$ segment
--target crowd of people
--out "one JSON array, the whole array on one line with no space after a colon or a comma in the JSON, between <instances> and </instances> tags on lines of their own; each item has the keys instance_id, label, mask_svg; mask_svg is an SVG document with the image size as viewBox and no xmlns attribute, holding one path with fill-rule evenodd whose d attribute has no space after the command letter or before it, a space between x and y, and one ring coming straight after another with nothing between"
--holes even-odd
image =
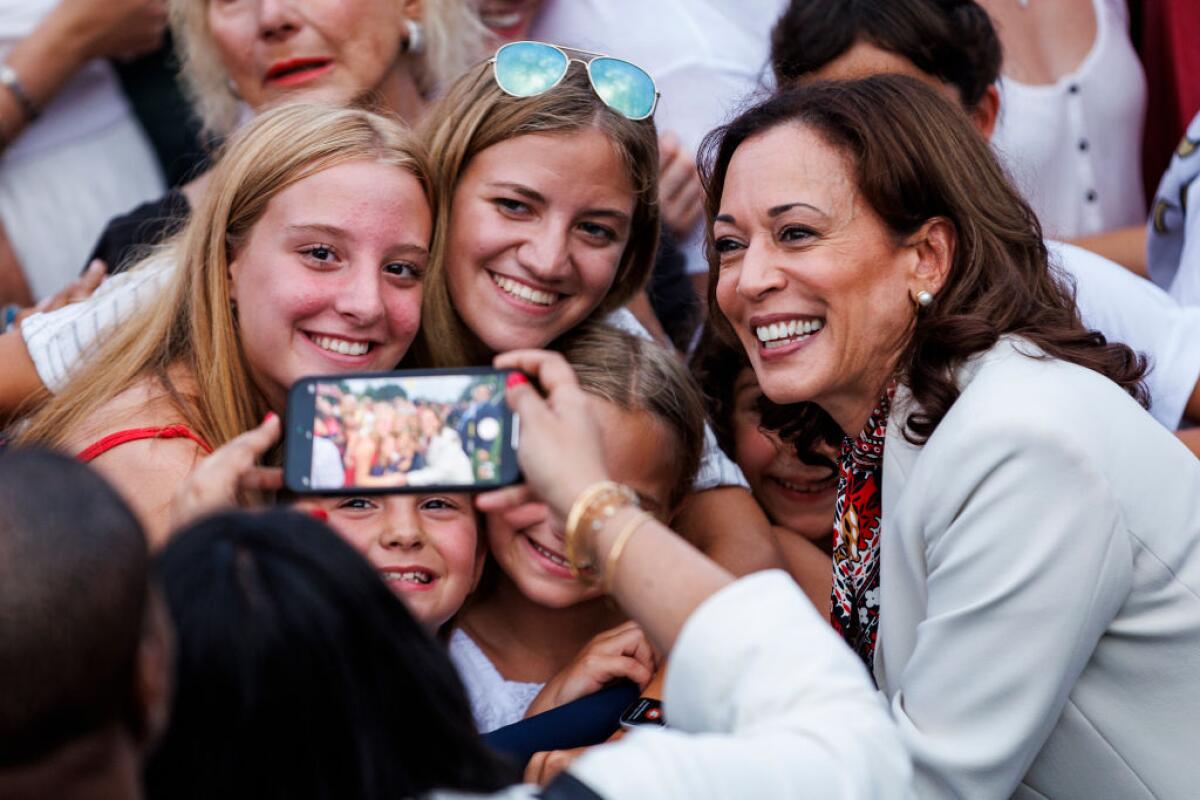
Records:
<instances>
[{"instance_id":1,"label":"crowd of people","mask_svg":"<svg viewBox=\"0 0 1200 800\"><path fill-rule=\"evenodd\" d=\"M468 385L465 397L454 403L390 392L386 382L376 382L385 394L373 396L368 387L350 385L346 382L317 384L316 390L310 486L318 490L360 487L455 486L495 483L499 476L497 463L501 453L502 410L493 398L497 388L491 381L481 380Z\"/></svg>"},{"instance_id":2,"label":"crowd of people","mask_svg":"<svg viewBox=\"0 0 1200 800\"><path fill-rule=\"evenodd\" d=\"M1200 192L1200 107L1149 198L1141 142L1161 87L1147 85L1137 39L1147 9L1124 0L424 0L39 0L0 7L0 483L0 797L1189 798L1200 775L1190 751L1200 713ZM205 158L178 181L121 88L127 58L159 48L167 31ZM317 375L307 494L283 486L289 389ZM383 375L489 366L515 372L428 396ZM521 483L497 488L503 419L518 418Z\"/></svg>"}]
</instances>

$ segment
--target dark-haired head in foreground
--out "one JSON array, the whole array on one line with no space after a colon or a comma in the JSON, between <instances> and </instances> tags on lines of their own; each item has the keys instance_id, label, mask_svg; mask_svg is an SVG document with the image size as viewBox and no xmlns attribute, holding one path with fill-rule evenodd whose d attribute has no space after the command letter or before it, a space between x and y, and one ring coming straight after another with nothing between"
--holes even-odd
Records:
<instances>
[{"instance_id":1,"label":"dark-haired head in foreground","mask_svg":"<svg viewBox=\"0 0 1200 800\"><path fill-rule=\"evenodd\" d=\"M43 450L10 450L0 455L0 797L137 796L141 754L165 723L170 676L169 637L163 615L148 598L148 556L143 531L129 508L97 474L73 459Z\"/></svg>"},{"instance_id":2,"label":"dark-haired head in foreground","mask_svg":"<svg viewBox=\"0 0 1200 800\"><path fill-rule=\"evenodd\" d=\"M418 795L437 787L492 791L509 783L506 771L478 739L465 694L444 651L385 586L367 562L328 528L305 515L273 510L261 514L229 513L209 518L179 533L158 558L158 571L177 630L178 652L177 692L171 727L147 770L147 791L151 798L344 798L390 800Z\"/></svg>"}]
</instances>

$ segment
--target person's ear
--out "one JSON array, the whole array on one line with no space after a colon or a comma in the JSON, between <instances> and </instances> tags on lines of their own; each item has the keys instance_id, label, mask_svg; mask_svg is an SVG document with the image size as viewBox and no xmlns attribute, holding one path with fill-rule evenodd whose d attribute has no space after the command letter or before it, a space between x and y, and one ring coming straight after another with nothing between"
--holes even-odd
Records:
<instances>
[{"instance_id":1,"label":"person's ear","mask_svg":"<svg viewBox=\"0 0 1200 800\"><path fill-rule=\"evenodd\" d=\"M471 586L473 592L477 587L482 576L482 572L486 561L487 552L486 548L480 548L476 556Z\"/></svg>"},{"instance_id":2,"label":"person's ear","mask_svg":"<svg viewBox=\"0 0 1200 800\"><path fill-rule=\"evenodd\" d=\"M970 113L971 119L984 138L990 140L997 123L1000 106L1000 96L998 87L994 83L989 85L983 96Z\"/></svg>"},{"instance_id":3,"label":"person's ear","mask_svg":"<svg viewBox=\"0 0 1200 800\"><path fill-rule=\"evenodd\" d=\"M953 224L945 217L934 217L924 223L920 229L910 238L908 244L913 250L916 257L912 264L909 279L911 296L916 297L923 291L936 296L947 280L954 258L957 236Z\"/></svg>"},{"instance_id":4,"label":"person's ear","mask_svg":"<svg viewBox=\"0 0 1200 800\"><path fill-rule=\"evenodd\" d=\"M423 9L424 4L423 0L405 0L402 6L402 14L408 28L408 33L401 45L402 52L416 54L423 50L423 44L411 40L407 37L414 35L416 31L420 31L424 22ZM415 30L412 23L416 25Z\"/></svg>"},{"instance_id":5,"label":"person's ear","mask_svg":"<svg viewBox=\"0 0 1200 800\"><path fill-rule=\"evenodd\" d=\"M236 303L237 299L237 281L235 277L239 270L238 260L235 257L229 260L226 271L226 275L228 284L228 295L231 303Z\"/></svg>"},{"instance_id":6,"label":"person's ear","mask_svg":"<svg viewBox=\"0 0 1200 800\"><path fill-rule=\"evenodd\" d=\"M165 601L158 589L150 589L148 595L145 626L136 654L134 696L138 723L139 744L144 752L153 748L165 733L169 722L174 687L175 645L174 630Z\"/></svg>"}]
</instances>

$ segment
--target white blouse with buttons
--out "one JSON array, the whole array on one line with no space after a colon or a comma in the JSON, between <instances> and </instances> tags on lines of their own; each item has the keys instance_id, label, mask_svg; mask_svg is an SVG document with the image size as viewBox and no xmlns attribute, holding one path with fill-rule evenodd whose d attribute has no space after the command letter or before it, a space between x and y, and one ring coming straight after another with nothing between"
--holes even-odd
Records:
<instances>
[{"instance_id":1,"label":"white blouse with buttons","mask_svg":"<svg viewBox=\"0 0 1200 800\"><path fill-rule=\"evenodd\" d=\"M1147 93L1145 75L1128 36L1128 14L1124 0L1094 0L1097 33L1091 50L1075 70L1051 84L1029 85L1002 76L1000 116L991 142L1017 184L1038 215L1048 238L1067 239L1143 223L1146 215L1141 167L1141 145Z\"/></svg>"}]
</instances>

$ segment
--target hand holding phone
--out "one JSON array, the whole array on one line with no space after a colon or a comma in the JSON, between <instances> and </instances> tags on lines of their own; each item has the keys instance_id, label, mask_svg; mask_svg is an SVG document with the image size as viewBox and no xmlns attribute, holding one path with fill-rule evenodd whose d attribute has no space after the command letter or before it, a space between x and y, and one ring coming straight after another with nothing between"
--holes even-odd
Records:
<instances>
[{"instance_id":1,"label":"hand holding phone","mask_svg":"<svg viewBox=\"0 0 1200 800\"><path fill-rule=\"evenodd\" d=\"M609 477L604 461L601 430L589 406L589 397L580 387L574 371L561 354L547 351L524 350L505 353L496 358L497 367L521 371L534 377L547 396L543 397L530 385L516 385L509 392L509 402L521 416L523 428L519 459L528 486L483 494L476 502L480 511L501 512L529 501L531 495L546 503L561 524L581 492L588 487Z\"/></svg>"},{"instance_id":2,"label":"hand holding phone","mask_svg":"<svg viewBox=\"0 0 1200 800\"><path fill-rule=\"evenodd\" d=\"M176 530L203 516L223 509L237 506L246 492L275 492L282 487L282 472L276 467L259 466L260 459L278 442L280 434L280 420L276 414L270 413L259 426L239 435L199 461L196 467L176 491L170 508L171 528Z\"/></svg>"},{"instance_id":3,"label":"hand holding phone","mask_svg":"<svg viewBox=\"0 0 1200 800\"><path fill-rule=\"evenodd\" d=\"M515 453L520 423L504 399L509 370L471 368L458 370L419 370L307 378L296 383L289 394L285 454L285 485L296 493L353 494L417 491L476 491L508 485L521 479Z\"/></svg>"}]
</instances>

